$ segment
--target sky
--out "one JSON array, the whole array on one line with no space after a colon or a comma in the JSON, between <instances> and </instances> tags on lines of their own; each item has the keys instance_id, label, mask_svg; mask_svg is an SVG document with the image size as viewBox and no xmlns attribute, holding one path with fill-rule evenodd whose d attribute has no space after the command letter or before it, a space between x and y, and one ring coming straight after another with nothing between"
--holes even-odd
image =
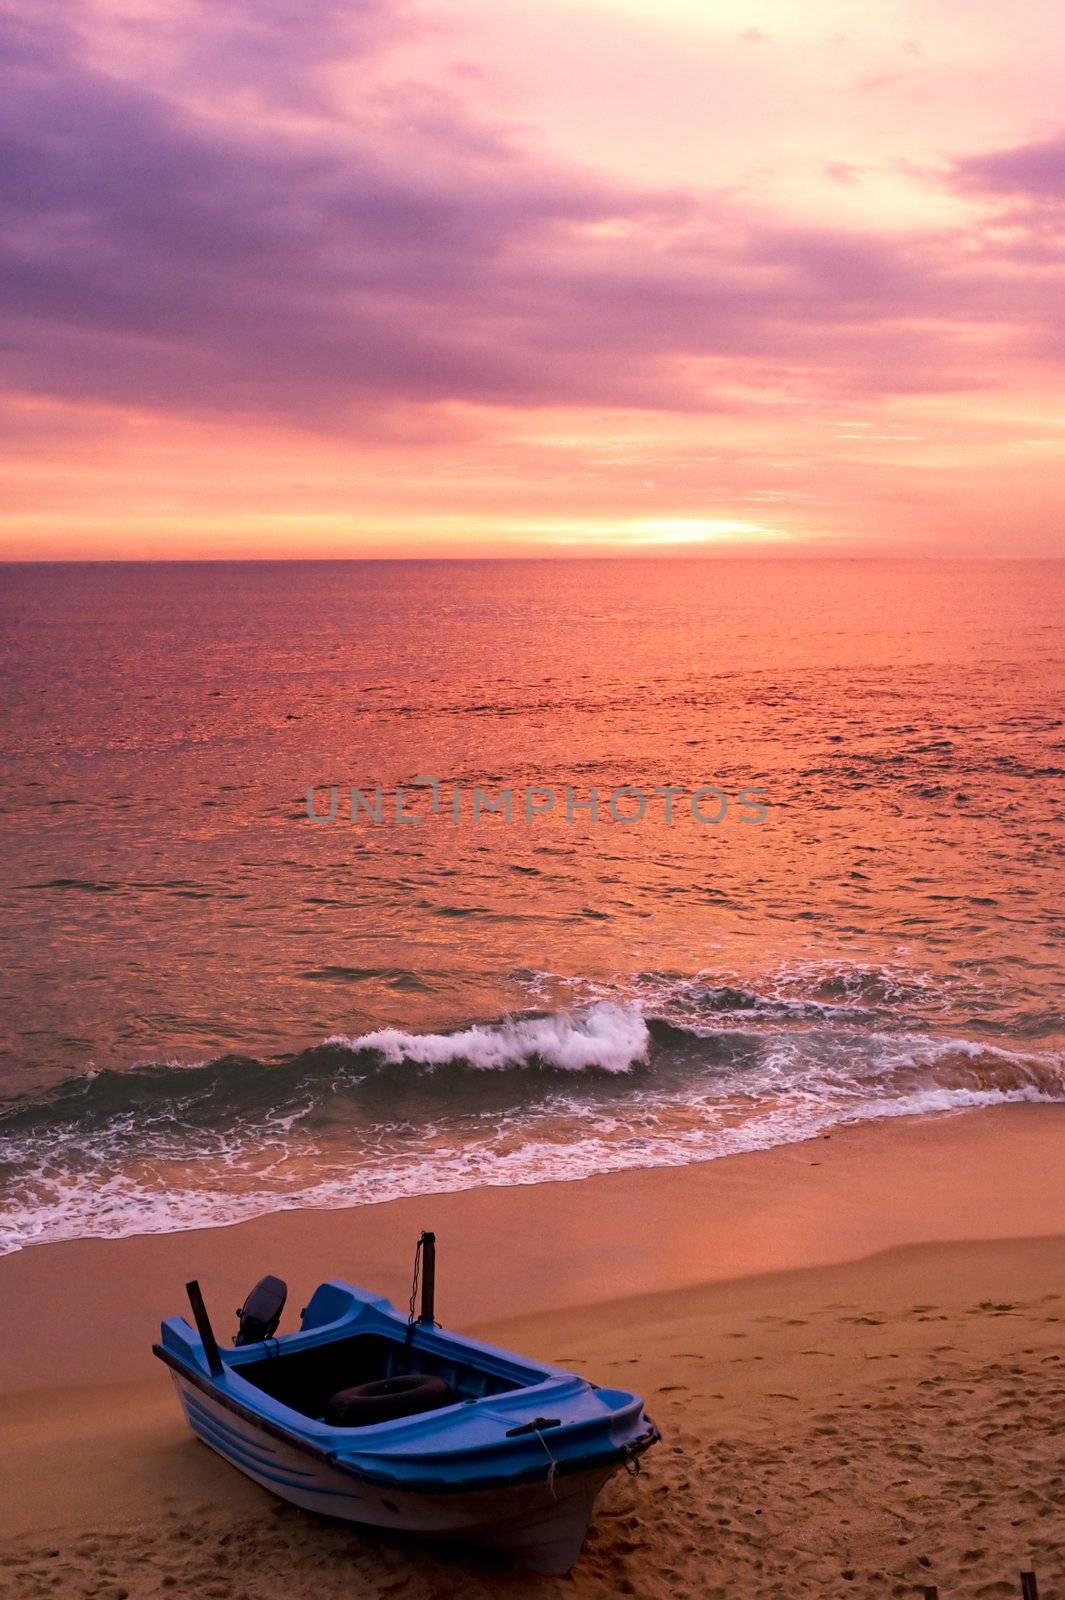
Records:
<instances>
[{"instance_id":1,"label":"sky","mask_svg":"<svg viewBox=\"0 0 1065 1600\"><path fill-rule=\"evenodd\" d=\"M703 553L1042 556L1065 552L1065 123L1057 0L622 0L69 0L5 0L0 26L0 558L33 559Z\"/></svg>"}]
</instances>

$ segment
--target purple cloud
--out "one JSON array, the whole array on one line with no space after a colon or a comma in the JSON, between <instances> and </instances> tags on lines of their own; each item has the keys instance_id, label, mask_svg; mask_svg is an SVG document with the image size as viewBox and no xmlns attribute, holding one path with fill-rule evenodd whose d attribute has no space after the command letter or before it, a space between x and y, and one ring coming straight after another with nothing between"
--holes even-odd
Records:
<instances>
[{"instance_id":1,"label":"purple cloud","mask_svg":"<svg viewBox=\"0 0 1065 1600\"><path fill-rule=\"evenodd\" d=\"M965 158L955 164L954 172L960 187L989 194L1019 196L1053 200L1065 197L1065 132L1053 138Z\"/></svg>"},{"instance_id":2,"label":"purple cloud","mask_svg":"<svg viewBox=\"0 0 1065 1600\"><path fill-rule=\"evenodd\" d=\"M448 85L408 82L385 91L368 70L406 15L385 0L221 2L199 8L200 28L129 22L122 40L137 61L157 45L158 67L124 77L101 67L101 43L42 6L13 13L0 29L0 280L8 387L59 398L101 400L177 412L274 417L320 429L355 430L399 403L454 400L517 405L589 404L701 410L716 403L696 364L722 357L811 373L825 390L874 393L970 386L979 379L955 330L968 314L983 317L998 291L993 273L959 262L955 239L776 227L745 213L736 198L628 186L530 155L511 132L473 114ZM355 59L366 69L357 110L333 105L323 68Z\"/></svg>"}]
</instances>

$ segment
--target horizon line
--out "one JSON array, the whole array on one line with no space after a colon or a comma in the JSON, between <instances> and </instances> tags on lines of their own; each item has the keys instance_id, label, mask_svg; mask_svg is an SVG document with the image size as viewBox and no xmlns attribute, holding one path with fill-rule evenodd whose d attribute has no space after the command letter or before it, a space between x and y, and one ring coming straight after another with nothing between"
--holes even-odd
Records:
<instances>
[{"instance_id":1,"label":"horizon line","mask_svg":"<svg viewBox=\"0 0 1065 1600\"><path fill-rule=\"evenodd\" d=\"M954 554L911 552L904 553L738 552L676 550L657 552L528 553L481 555L372 555L280 556L273 555L113 557L0 557L0 568L21 567L153 566L344 564L512 564L521 562L574 563L582 561L641 562L720 562L724 561L757 562L936 562L1065 563L1065 554Z\"/></svg>"}]
</instances>

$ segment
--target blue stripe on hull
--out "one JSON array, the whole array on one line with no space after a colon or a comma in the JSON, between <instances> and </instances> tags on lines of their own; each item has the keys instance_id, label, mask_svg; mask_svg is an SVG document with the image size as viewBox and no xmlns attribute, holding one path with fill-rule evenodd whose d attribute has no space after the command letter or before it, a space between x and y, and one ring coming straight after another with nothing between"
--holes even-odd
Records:
<instances>
[{"instance_id":1,"label":"blue stripe on hull","mask_svg":"<svg viewBox=\"0 0 1065 1600\"><path fill-rule=\"evenodd\" d=\"M264 1466L277 1465L278 1451L261 1435L251 1435L235 1427L204 1405L193 1394L185 1393L184 1398L185 1409L190 1423L203 1423L221 1440L246 1453L249 1457L258 1458ZM302 1469L290 1468L299 1475L304 1475Z\"/></svg>"},{"instance_id":2,"label":"blue stripe on hull","mask_svg":"<svg viewBox=\"0 0 1065 1600\"><path fill-rule=\"evenodd\" d=\"M314 1481L314 1473L293 1467L279 1460L273 1451L268 1459L257 1442L222 1423L186 1395L184 1399L190 1427L203 1441L246 1474L270 1485L332 1499L360 1499L359 1495L325 1486Z\"/></svg>"}]
</instances>

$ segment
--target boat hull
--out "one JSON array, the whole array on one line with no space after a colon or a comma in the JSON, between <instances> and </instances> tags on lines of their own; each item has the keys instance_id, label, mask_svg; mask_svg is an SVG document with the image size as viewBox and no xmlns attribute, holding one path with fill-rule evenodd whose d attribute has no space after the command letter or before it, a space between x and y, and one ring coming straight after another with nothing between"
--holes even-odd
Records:
<instances>
[{"instance_id":1,"label":"boat hull","mask_svg":"<svg viewBox=\"0 0 1065 1600\"><path fill-rule=\"evenodd\" d=\"M553 1575L569 1571L581 1550L597 1495L618 1469L618 1464L599 1465L562 1474L551 1473L546 1455L543 1480L444 1493L374 1483L255 1425L254 1421L224 1405L173 1368L171 1374L189 1426L194 1434L236 1468L270 1492L303 1509L356 1524L507 1552L532 1570Z\"/></svg>"}]
</instances>

